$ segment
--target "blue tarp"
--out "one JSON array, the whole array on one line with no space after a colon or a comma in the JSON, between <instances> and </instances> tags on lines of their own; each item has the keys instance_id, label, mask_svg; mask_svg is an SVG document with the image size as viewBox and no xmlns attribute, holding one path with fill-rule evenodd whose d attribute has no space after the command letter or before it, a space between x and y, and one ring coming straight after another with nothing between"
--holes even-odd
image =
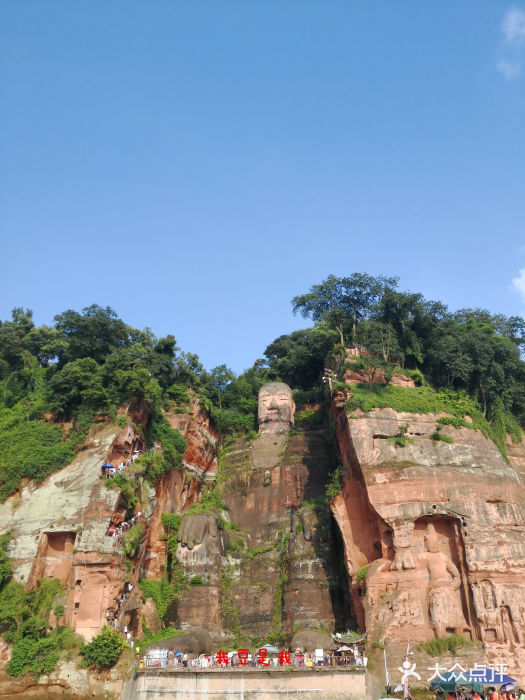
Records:
<instances>
[{"instance_id":1,"label":"blue tarp","mask_svg":"<svg viewBox=\"0 0 525 700\"><path fill-rule=\"evenodd\" d=\"M277 648L271 645L267 644L262 647L260 647L261 649L263 648L267 649L268 653L270 653L274 654L279 652L280 650Z\"/></svg>"}]
</instances>

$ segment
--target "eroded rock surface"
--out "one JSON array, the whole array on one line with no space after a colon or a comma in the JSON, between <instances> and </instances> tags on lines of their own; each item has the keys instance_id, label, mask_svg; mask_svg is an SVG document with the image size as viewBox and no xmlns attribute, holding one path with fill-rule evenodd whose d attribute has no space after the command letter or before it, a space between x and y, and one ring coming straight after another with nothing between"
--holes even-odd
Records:
<instances>
[{"instance_id":1,"label":"eroded rock surface","mask_svg":"<svg viewBox=\"0 0 525 700\"><path fill-rule=\"evenodd\" d=\"M487 661L505 660L525 677L525 490L520 474L525 463L523 447L517 445L510 449L510 464L506 462L494 443L474 429L446 427L442 432L454 439L453 444L430 439L440 415L397 413L390 408L376 409L366 414L358 411L348 417L340 405L334 408L345 473L342 494L333 501L332 508L344 539L346 564L359 621L372 640L424 641L454 632L485 643ZM398 446L393 438L400 433L401 426L406 426L406 445Z\"/></svg>"}]
</instances>

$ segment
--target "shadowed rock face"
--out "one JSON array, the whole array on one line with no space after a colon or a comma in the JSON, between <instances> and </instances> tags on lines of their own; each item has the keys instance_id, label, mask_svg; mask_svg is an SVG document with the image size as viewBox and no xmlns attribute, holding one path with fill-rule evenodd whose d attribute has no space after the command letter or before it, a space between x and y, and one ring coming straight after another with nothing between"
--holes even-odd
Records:
<instances>
[{"instance_id":1,"label":"shadowed rock face","mask_svg":"<svg viewBox=\"0 0 525 700\"><path fill-rule=\"evenodd\" d=\"M283 383L276 382L266 384L261 387L258 398L258 416L259 432L263 434L268 432L272 433L287 432L294 423L294 419L295 405L292 398L292 393L290 387Z\"/></svg>"}]
</instances>

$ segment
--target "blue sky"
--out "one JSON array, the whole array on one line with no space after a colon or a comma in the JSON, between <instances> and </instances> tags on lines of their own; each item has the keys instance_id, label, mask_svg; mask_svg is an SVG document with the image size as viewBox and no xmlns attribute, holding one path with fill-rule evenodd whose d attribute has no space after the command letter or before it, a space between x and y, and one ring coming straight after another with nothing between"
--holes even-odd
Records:
<instances>
[{"instance_id":1,"label":"blue sky","mask_svg":"<svg viewBox=\"0 0 525 700\"><path fill-rule=\"evenodd\" d=\"M224 362L238 371L250 366L276 336L309 324L292 315L290 299L331 274L344 275L357 271L401 276L401 287L447 303L452 308L479 306L510 315L525 313L525 3L408 1L219 0L181 1L4 0L0 9L1 158L0 179L0 318L7 319L14 305L33 308L36 323L50 323L55 313L95 303L112 306L125 321L138 328L149 326L158 335L173 333L182 349L198 353L207 368Z\"/></svg>"}]
</instances>

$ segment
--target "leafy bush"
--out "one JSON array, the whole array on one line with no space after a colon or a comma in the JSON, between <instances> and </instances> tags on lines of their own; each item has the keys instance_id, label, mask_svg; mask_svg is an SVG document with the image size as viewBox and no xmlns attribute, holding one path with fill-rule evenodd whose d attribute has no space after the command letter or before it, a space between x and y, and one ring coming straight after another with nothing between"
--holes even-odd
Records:
<instances>
[{"instance_id":1,"label":"leafy bush","mask_svg":"<svg viewBox=\"0 0 525 700\"><path fill-rule=\"evenodd\" d=\"M193 576L190 580L189 582L191 586L199 586L204 585L204 582L200 576Z\"/></svg>"},{"instance_id":2,"label":"leafy bush","mask_svg":"<svg viewBox=\"0 0 525 700\"><path fill-rule=\"evenodd\" d=\"M30 671L36 675L53 671L59 658L60 651L79 647L79 639L70 628L61 627L47 634L48 618L55 599L63 593L63 587L57 579L41 579L35 589L26 592L21 584L11 581L5 584L0 591L0 623L4 639L13 643L11 659L7 669L9 674L14 677Z\"/></svg>"},{"instance_id":3,"label":"leafy bush","mask_svg":"<svg viewBox=\"0 0 525 700\"><path fill-rule=\"evenodd\" d=\"M12 566L11 562L7 556L6 549L11 537L10 532L7 532L0 536L0 588L8 581L10 580L12 572Z\"/></svg>"},{"instance_id":4,"label":"leafy bush","mask_svg":"<svg viewBox=\"0 0 525 700\"><path fill-rule=\"evenodd\" d=\"M170 583L164 574L161 580L141 579L139 585L142 591L144 599L152 598L154 600L159 618L163 619L169 605L175 597L176 593L174 585Z\"/></svg>"},{"instance_id":5,"label":"leafy bush","mask_svg":"<svg viewBox=\"0 0 525 700\"><path fill-rule=\"evenodd\" d=\"M162 451L154 451L148 454L144 454L137 458L133 466L135 469L140 468L145 479L152 485L170 470L171 466ZM182 463L181 461L177 468L182 468Z\"/></svg>"},{"instance_id":6,"label":"leafy bush","mask_svg":"<svg viewBox=\"0 0 525 700\"><path fill-rule=\"evenodd\" d=\"M122 545L124 553L126 556L132 559L136 554L143 532L142 526L137 523L131 527L128 531L123 534L122 539Z\"/></svg>"},{"instance_id":7,"label":"leafy bush","mask_svg":"<svg viewBox=\"0 0 525 700\"><path fill-rule=\"evenodd\" d=\"M523 431L520 426L515 416L511 413L507 411L505 415L506 430L511 437L513 443L518 444L522 441L523 435Z\"/></svg>"},{"instance_id":8,"label":"leafy bush","mask_svg":"<svg viewBox=\"0 0 525 700\"><path fill-rule=\"evenodd\" d=\"M406 434L408 430L408 425L401 425L397 434L388 438L387 437L387 441L394 442L397 447L405 448L408 444L413 444L414 441L410 438L408 438Z\"/></svg>"},{"instance_id":9,"label":"leafy bush","mask_svg":"<svg viewBox=\"0 0 525 700\"><path fill-rule=\"evenodd\" d=\"M202 495L201 502L191 505L187 512L189 514L207 513L208 514L213 510L228 510L228 505L223 502L216 488L209 490L203 490Z\"/></svg>"},{"instance_id":10,"label":"leafy bush","mask_svg":"<svg viewBox=\"0 0 525 700\"><path fill-rule=\"evenodd\" d=\"M171 399L180 405L187 405L190 401L190 397L186 386L179 384L174 384L167 389L167 393L170 399Z\"/></svg>"},{"instance_id":11,"label":"leafy bush","mask_svg":"<svg viewBox=\"0 0 525 700\"><path fill-rule=\"evenodd\" d=\"M364 565L366 566L361 567L356 576L356 579L360 581L365 579L368 571L369 565Z\"/></svg>"},{"instance_id":12,"label":"leafy bush","mask_svg":"<svg viewBox=\"0 0 525 700\"><path fill-rule=\"evenodd\" d=\"M408 369L404 369L399 371L408 376L414 380L416 386L424 386L426 383L425 378L422 372L418 369L414 369L412 370Z\"/></svg>"},{"instance_id":13,"label":"leafy bush","mask_svg":"<svg viewBox=\"0 0 525 700\"><path fill-rule=\"evenodd\" d=\"M117 474L114 478L104 479L105 486L109 489L119 489L121 492L121 500L122 504L128 511L134 509L138 502L138 499L136 494L134 485L127 477L122 474ZM135 466L138 461L137 461L133 466Z\"/></svg>"},{"instance_id":14,"label":"leafy bush","mask_svg":"<svg viewBox=\"0 0 525 700\"><path fill-rule=\"evenodd\" d=\"M455 427L457 429L464 427L468 427L468 424L463 417L459 416L460 417L454 417L446 416L438 419L437 423L441 426L445 426L447 425Z\"/></svg>"},{"instance_id":15,"label":"leafy bush","mask_svg":"<svg viewBox=\"0 0 525 700\"><path fill-rule=\"evenodd\" d=\"M333 472L330 479L326 485L326 495L330 502L338 494L342 491L342 467L337 467Z\"/></svg>"},{"instance_id":16,"label":"leafy bush","mask_svg":"<svg viewBox=\"0 0 525 700\"><path fill-rule=\"evenodd\" d=\"M10 661L7 667L7 671L10 676L16 677L28 672L31 672L38 676L41 673L50 673L54 670L59 659L58 646L55 639L46 637L37 639L30 637L26 637L17 641L12 648Z\"/></svg>"},{"instance_id":17,"label":"leafy bush","mask_svg":"<svg viewBox=\"0 0 525 700\"><path fill-rule=\"evenodd\" d=\"M445 435L441 432L442 425L439 420L434 431L431 435L430 439L437 442L440 441L451 444L454 443L454 439L452 437Z\"/></svg>"},{"instance_id":18,"label":"leafy bush","mask_svg":"<svg viewBox=\"0 0 525 700\"><path fill-rule=\"evenodd\" d=\"M179 431L171 427L166 419L162 417L155 419L151 427L151 437L152 441L156 441L161 444L163 453L170 467L182 468L182 458L187 448L187 442Z\"/></svg>"},{"instance_id":19,"label":"leafy bush","mask_svg":"<svg viewBox=\"0 0 525 700\"><path fill-rule=\"evenodd\" d=\"M238 432L255 431L255 413L249 413L245 414L240 411L231 409L222 409L214 408L212 412L212 418L215 425L221 434L226 434Z\"/></svg>"},{"instance_id":20,"label":"leafy bush","mask_svg":"<svg viewBox=\"0 0 525 700\"><path fill-rule=\"evenodd\" d=\"M117 662L125 646L125 642L120 633L104 625L102 632L93 638L92 641L85 645L80 653L83 657L82 666L86 667L91 666L95 666L99 668L109 668L114 666Z\"/></svg>"},{"instance_id":21,"label":"leafy bush","mask_svg":"<svg viewBox=\"0 0 525 700\"><path fill-rule=\"evenodd\" d=\"M227 545L227 552L232 553L244 552L246 548L246 542L244 537L241 535L230 539Z\"/></svg>"},{"instance_id":22,"label":"leafy bush","mask_svg":"<svg viewBox=\"0 0 525 700\"><path fill-rule=\"evenodd\" d=\"M40 482L54 471L70 463L74 455L73 447L69 442L63 443L63 430L58 426L54 426L42 420L25 420L23 413L16 409L0 408L0 501L5 501L8 496L15 492L22 478L27 477Z\"/></svg>"}]
</instances>

